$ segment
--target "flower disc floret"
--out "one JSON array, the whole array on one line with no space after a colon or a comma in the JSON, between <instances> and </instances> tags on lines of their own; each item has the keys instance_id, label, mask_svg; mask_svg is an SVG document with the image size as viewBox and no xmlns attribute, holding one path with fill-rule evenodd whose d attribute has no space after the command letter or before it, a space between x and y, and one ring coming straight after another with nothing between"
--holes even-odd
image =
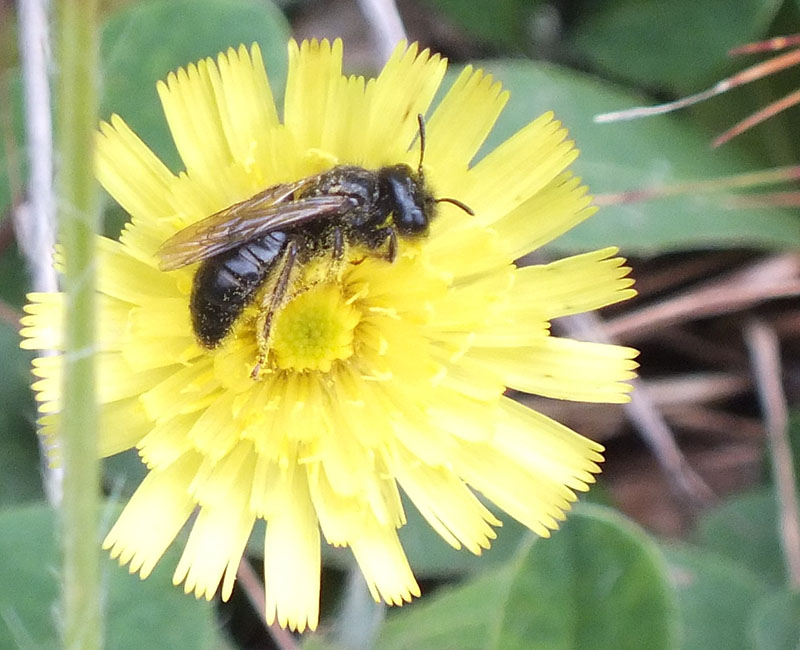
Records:
<instances>
[{"instance_id":1,"label":"flower disc floret","mask_svg":"<svg viewBox=\"0 0 800 650\"><path fill-rule=\"evenodd\" d=\"M338 286L328 284L315 287L296 296L282 309L276 322L274 336L271 346L275 364L279 369L297 371L315 370L329 372L334 361L348 359L353 353L354 331L360 320L360 314L356 308L345 300Z\"/></svg>"}]
</instances>

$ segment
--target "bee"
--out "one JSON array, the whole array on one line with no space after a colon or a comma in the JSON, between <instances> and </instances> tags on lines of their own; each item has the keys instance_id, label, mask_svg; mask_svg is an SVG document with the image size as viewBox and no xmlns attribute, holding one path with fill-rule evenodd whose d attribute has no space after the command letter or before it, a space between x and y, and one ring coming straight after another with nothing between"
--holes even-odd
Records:
<instances>
[{"instance_id":1,"label":"bee","mask_svg":"<svg viewBox=\"0 0 800 650\"><path fill-rule=\"evenodd\" d=\"M414 240L427 236L439 202L450 202L471 215L473 210L454 198L435 198L425 182L422 166L425 144L424 120L419 114L420 159L416 170L403 163L371 170L352 165L338 165L327 171L292 182L272 186L243 201L234 204L179 231L164 242L157 252L160 270L169 271L200 262L194 277L189 306L194 332L199 343L206 349L216 349L230 332L237 319L269 280L272 287L260 300L256 328L259 356L251 376L256 379L267 357L271 327L290 287L293 269L318 256L331 253L334 263L341 263L346 246L359 246L391 262L396 258L399 240Z\"/></svg>"}]
</instances>

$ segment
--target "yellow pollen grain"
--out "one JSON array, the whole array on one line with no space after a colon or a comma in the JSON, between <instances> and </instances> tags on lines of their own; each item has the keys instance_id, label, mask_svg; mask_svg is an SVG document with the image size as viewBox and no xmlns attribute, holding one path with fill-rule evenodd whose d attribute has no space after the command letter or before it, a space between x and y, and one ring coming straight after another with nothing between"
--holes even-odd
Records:
<instances>
[{"instance_id":1,"label":"yellow pollen grain","mask_svg":"<svg viewBox=\"0 0 800 650\"><path fill-rule=\"evenodd\" d=\"M329 284L316 286L298 295L282 310L277 319L271 347L275 363L280 369L299 371L316 370L328 372L335 361L349 358L353 353L354 329L362 317L357 308L343 297L338 286Z\"/></svg>"}]
</instances>

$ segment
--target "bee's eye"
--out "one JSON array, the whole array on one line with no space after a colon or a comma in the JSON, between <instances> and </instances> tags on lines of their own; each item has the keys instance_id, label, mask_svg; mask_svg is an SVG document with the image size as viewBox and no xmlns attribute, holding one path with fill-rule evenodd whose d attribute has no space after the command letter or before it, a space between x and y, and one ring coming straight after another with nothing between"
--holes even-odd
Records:
<instances>
[{"instance_id":1,"label":"bee's eye","mask_svg":"<svg viewBox=\"0 0 800 650\"><path fill-rule=\"evenodd\" d=\"M394 215L394 224L399 234L411 236L427 234L429 221L422 208L412 203L398 202L397 209Z\"/></svg>"},{"instance_id":2,"label":"bee's eye","mask_svg":"<svg viewBox=\"0 0 800 650\"><path fill-rule=\"evenodd\" d=\"M429 225L429 218L426 208L426 196L418 180L412 177L407 167L388 168L383 180L386 194L393 217L393 224L398 234L402 236L418 236L427 234Z\"/></svg>"}]
</instances>

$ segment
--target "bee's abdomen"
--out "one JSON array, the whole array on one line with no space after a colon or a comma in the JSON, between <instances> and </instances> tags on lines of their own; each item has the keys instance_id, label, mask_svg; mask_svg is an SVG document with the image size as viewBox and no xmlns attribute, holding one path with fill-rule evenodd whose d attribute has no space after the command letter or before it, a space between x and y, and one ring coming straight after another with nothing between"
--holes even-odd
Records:
<instances>
[{"instance_id":1,"label":"bee's abdomen","mask_svg":"<svg viewBox=\"0 0 800 650\"><path fill-rule=\"evenodd\" d=\"M190 306L194 331L200 343L207 348L215 348L230 331L234 323L268 276L287 239L287 235L282 232L271 232L263 237L249 241L231 250L206 260L201 264L194 277Z\"/></svg>"}]
</instances>

